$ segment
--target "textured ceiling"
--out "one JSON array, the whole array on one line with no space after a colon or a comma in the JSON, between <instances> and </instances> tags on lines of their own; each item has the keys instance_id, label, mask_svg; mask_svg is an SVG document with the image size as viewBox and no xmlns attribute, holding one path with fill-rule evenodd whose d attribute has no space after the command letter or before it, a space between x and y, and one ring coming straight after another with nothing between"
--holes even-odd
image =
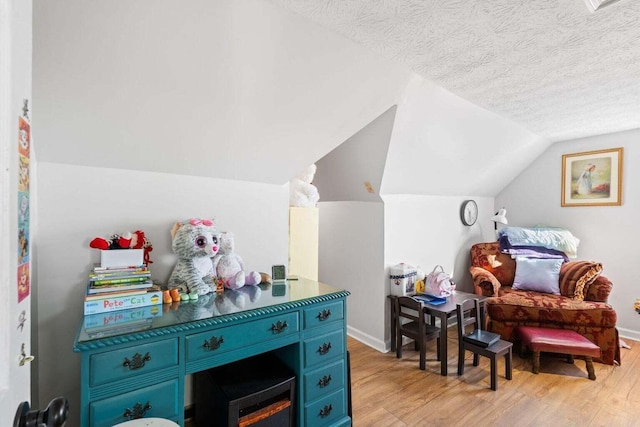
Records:
<instances>
[{"instance_id":1,"label":"textured ceiling","mask_svg":"<svg viewBox=\"0 0 640 427\"><path fill-rule=\"evenodd\" d=\"M315 0L270 0L275 3L334 31L392 60L401 62L417 73L475 104L508 118L553 141L564 140L636 128L640 128L640 0L620 0L594 13L587 6L585 0Z\"/></svg>"}]
</instances>

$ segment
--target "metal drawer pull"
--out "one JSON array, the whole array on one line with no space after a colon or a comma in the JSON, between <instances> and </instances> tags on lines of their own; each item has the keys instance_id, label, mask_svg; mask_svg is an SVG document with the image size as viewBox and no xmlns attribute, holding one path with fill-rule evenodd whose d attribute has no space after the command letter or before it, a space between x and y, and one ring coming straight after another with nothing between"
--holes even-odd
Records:
<instances>
[{"instance_id":1,"label":"metal drawer pull","mask_svg":"<svg viewBox=\"0 0 640 427\"><path fill-rule=\"evenodd\" d=\"M325 375L324 377L319 380L317 385L321 388L328 386L332 379L331 375Z\"/></svg>"},{"instance_id":2,"label":"metal drawer pull","mask_svg":"<svg viewBox=\"0 0 640 427\"><path fill-rule=\"evenodd\" d=\"M288 326L287 322L286 321L282 322L281 321L277 321L274 325L273 323L271 329L274 333L278 334L284 332L284 331Z\"/></svg>"},{"instance_id":3,"label":"metal drawer pull","mask_svg":"<svg viewBox=\"0 0 640 427\"><path fill-rule=\"evenodd\" d=\"M324 355L328 353L330 351L331 347L331 343L323 343L322 346L319 347L317 351L318 353L319 351L320 355Z\"/></svg>"},{"instance_id":4,"label":"metal drawer pull","mask_svg":"<svg viewBox=\"0 0 640 427\"><path fill-rule=\"evenodd\" d=\"M205 341L203 345L204 348L209 349L209 351L214 351L220 347L220 346L224 341L223 336L220 336L219 340L218 338L214 336L213 335L209 341L205 340Z\"/></svg>"},{"instance_id":5,"label":"metal drawer pull","mask_svg":"<svg viewBox=\"0 0 640 427\"><path fill-rule=\"evenodd\" d=\"M332 410L333 409L331 404L327 405L325 405L323 409L320 410L319 416L322 418L329 416Z\"/></svg>"},{"instance_id":6,"label":"metal drawer pull","mask_svg":"<svg viewBox=\"0 0 640 427\"><path fill-rule=\"evenodd\" d=\"M128 367L131 370L136 370L144 367L146 362L151 360L151 357L148 351L144 356L136 352L130 361L127 357L124 358L123 365L124 367Z\"/></svg>"},{"instance_id":7,"label":"metal drawer pull","mask_svg":"<svg viewBox=\"0 0 640 427\"><path fill-rule=\"evenodd\" d=\"M320 311L316 317L320 320L318 321L323 321L329 318L331 314L331 310L329 309L323 309L321 312Z\"/></svg>"},{"instance_id":8,"label":"metal drawer pull","mask_svg":"<svg viewBox=\"0 0 640 427\"><path fill-rule=\"evenodd\" d=\"M134 405L133 410L128 408L124 411L123 416L129 420L139 419L145 417L146 411L152 408L152 406L149 401L143 406L139 402Z\"/></svg>"}]
</instances>

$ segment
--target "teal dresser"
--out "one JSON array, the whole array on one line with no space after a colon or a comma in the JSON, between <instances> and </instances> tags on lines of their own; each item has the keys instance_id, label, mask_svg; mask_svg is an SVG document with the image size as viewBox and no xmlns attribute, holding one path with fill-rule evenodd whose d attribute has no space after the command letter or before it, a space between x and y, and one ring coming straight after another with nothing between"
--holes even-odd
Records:
<instances>
[{"instance_id":1,"label":"teal dresser","mask_svg":"<svg viewBox=\"0 0 640 427\"><path fill-rule=\"evenodd\" d=\"M132 419L146 417L168 418L184 426L184 398L185 376L259 354L271 351L296 373L296 392L295 417L298 426L347 426L352 424L348 414L348 387L346 341L346 298L350 293L321 283L301 278L281 284L264 285L202 296L200 300L108 313L112 316L86 316L75 341L74 351L81 353L81 426L106 427Z\"/></svg>"}]
</instances>

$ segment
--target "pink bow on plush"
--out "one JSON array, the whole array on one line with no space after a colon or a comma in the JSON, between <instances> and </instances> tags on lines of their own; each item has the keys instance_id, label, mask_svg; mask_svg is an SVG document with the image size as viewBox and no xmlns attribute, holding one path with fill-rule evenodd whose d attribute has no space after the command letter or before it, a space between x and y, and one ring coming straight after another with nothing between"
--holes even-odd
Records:
<instances>
[{"instance_id":1,"label":"pink bow on plush","mask_svg":"<svg viewBox=\"0 0 640 427\"><path fill-rule=\"evenodd\" d=\"M213 221L208 219L191 219L189 222L190 224L195 226L200 225L211 226L213 225Z\"/></svg>"}]
</instances>

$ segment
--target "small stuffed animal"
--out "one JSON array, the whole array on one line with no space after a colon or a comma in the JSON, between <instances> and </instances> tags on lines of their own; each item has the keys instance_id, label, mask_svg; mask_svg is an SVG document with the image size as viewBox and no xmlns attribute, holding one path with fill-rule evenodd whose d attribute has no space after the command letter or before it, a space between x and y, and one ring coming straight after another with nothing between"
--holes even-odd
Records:
<instances>
[{"instance_id":1,"label":"small stuffed animal","mask_svg":"<svg viewBox=\"0 0 640 427\"><path fill-rule=\"evenodd\" d=\"M416 293L424 293L425 289L425 283L426 275L420 266L416 266L416 274L415 289Z\"/></svg>"},{"instance_id":2,"label":"small stuffed animal","mask_svg":"<svg viewBox=\"0 0 640 427\"><path fill-rule=\"evenodd\" d=\"M103 250L118 249L138 249L143 248L145 241L145 233L137 229L134 233L126 232L121 235L115 234L108 238L95 237L90 243L90 247Z\"/></svg>"},{"instance_id":3,"label":"small stuffed animal","mask_svg":"<svg viewBox=\"0 0 640 427\"><path fill-rule=\"evenodd\" d=\"M319 193L316 187L311 183L317 169L315 164L312 164L301 174L293 178L290 182L290 206L299 207L315 207L319 199Z\"/></svg>"},{"instance_id":4,"label":"small stuffed animal","mask_svg":"<svg viewBox=\"0 0 640 427\"><path fill-rule=\"evenodd\" d=\"M172 240L172 250L178 257L178 261L173 270L168 282L168 289L178 288L181 293L191 293L195 292L199 295L204 295L216 290L214 279L214 271L212 258L219 252L218 233L212 220L206 219L193 219L176 223L171 230Z\"/></svg>"},{"instance_id":5,"label":"small stuffed animal","mask_svg":"<svg viewBox=\"0 0 640 427\"><path fill-rule=\"evenodd\" d=\"M102 250L123 249L144 249L144 262L149 264L152 263L149 253L153 250L152 245L146 237L145 233L141 230L137 230L132 233L130 232L126 232L120 235L119 234L115 234L108 238L96 237L91 241L89 247Z\"/></svg>"},{"instance_id":6,"label":"small stuffed animal","mask_svg":"<svg viewBox=\"0 0 640 427\"><path fill-rule=\"evenodd\" d=\"M233 234L229 232L225 232L220 235L220 249L218 253L213 259L214 270L218 277L223 279L225 287L233 290L238 289L246 285L256 285L260 283L262 279L261 274L256 271L245 272L244 265L242 258L234 252L235 247Z\"/></svg>"}]
</instances>

